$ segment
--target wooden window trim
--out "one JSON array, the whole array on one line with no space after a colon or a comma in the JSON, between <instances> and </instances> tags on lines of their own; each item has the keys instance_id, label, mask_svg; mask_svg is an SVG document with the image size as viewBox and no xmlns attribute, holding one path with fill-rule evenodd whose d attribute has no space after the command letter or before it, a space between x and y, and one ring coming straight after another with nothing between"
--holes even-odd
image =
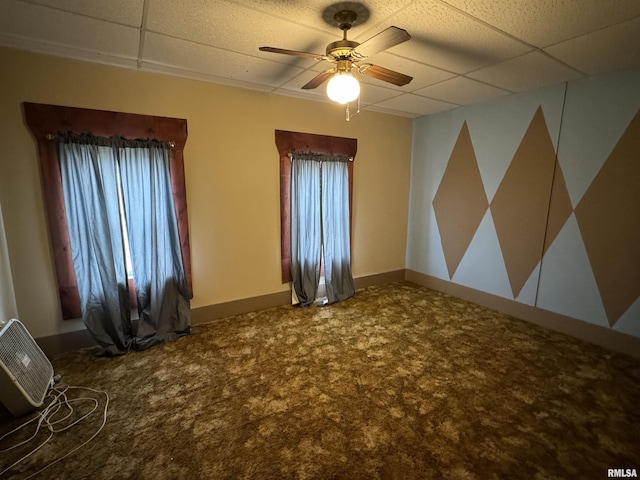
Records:
<instances>
[{"instance_id":1,"label":"wooden window trim","mask_svg":"<svg viewBox=\"0 0 640 480\"><path fill-rule=\"evenodd\" d=\"M348 162L348 177L349 189L350 233L352 224L353 168L355 158L357 151L357 139L279 130L275 130L275 141L280 160L280 203L281 225L281 273L282 283L287 283L291 281L290 268L291 264L290 225L290 198L291 164L290 153L295 152L310 152L314 153L346 156L353 160Z\"/></svg>"},{"instance_id":2,"label":"wooden window trim","mask_svg":"<svg viewBox=\"0 0 640 480\"><path fill-rule=\"evenodd\" d=\"M150 138L173 143L174 147L170 149L170 174L184 266L191 298L192 296L191 262L183 151L187 138L187 119L181 119L98 110L23 102L26 123L37 141L43 192L63 319L81 318L80 300L72 258L66 218L56 142L51 139L51 135L57 132L89 133L103 137L119 136L131 139Z\"/></svg>"}]
</instances>

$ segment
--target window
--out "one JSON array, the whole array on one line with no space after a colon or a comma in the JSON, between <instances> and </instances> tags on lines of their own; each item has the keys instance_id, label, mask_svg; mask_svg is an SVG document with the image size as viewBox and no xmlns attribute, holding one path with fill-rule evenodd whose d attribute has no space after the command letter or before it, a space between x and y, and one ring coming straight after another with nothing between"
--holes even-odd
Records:
<instances>
[{"instance_id":1,"label":"window","mask_svg":"<svg viewBox=\"0 0 640 480\"><path fill-rule=\"evenodd\" d=\"M171 189L174 203L185 274L191 297L192 291L190 250L184 170L183 150L187 137L187 120L170 118L30 103L24 102L26 121L37 142L43 187L43 192L63 320L82 317L77 281L73 265L67 224L58 156L54 136L57 132L90 133L96 136L107 137L119 136L132 139L143 138L151 138L166 142L172 142L173 146L170 150L169 155Z\"/></svg>"},{"instance_id":2,"label":"window","mask_svg":"<svg viewBox=\"0 0 640 480\"><path fill-rule=\"evenodd\" d=\"M353 160L357 147L357 141L353 139L281 131L276 130L276 143L280 156L281 202L281 271L283 283L292 281L301 304L307 305L313 302L317 288L313 279L319 277L322 260L328 261L325 266L327 294L330 303L352 296L354 290L350 261L350 241L353 174ZM336 195L339 191L341 200L337 201ZM314 240L308 240L312 232ZM327 193L336 188L332 195ZM292 258L293 248L296 256Z\"/></svg>"},{"instance_id":3,"label":"window","mask_svg":"<svg viewBox=\"0 0 640 480\"><path fill-rule=\"evenodd\" d=\"M275 130L275 138L280 160L280 200L281 222L281 276L283 284L291 281L291 249L290 239L291 235L290 210L291 200L290 196L291 184L291 153L298 151L312 152L322 154L343 155L355 160L357 149L357 139L320 135L279 130ZM353 161L348 163L349 201L349 210L352 211L353 171Z\"/></svg>"}]
</instances>

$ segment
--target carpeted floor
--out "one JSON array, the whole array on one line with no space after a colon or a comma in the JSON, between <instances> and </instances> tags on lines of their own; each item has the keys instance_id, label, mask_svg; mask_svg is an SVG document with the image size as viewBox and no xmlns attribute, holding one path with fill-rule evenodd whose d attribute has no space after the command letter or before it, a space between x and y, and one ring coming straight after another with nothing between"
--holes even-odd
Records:
<instances>
[{"instance_id":1,"label":"carpeted floor","mask_svg":"<svg viewBox=\"0 0 640 480\"><path fill-rule=\"evenodd\" d=\"M465 479L606 479L608 468L636 468L640 475L640 362L407 282L359 290L354 298L329 307L296 308L287 306L229 318L196 327L195 333L176 342L116 358L95 358L92 348L63 355L52 362L63 383L108 391L110 398L106 426L91 443L34 477L50 479ZM25 462L5 473L4 478L23 479L90 437L103 422L99 410L87 420L58 435ZM0 472L26 452L21 448L0 454ZM17 424L4 410L0 416L1 433ZM106 398L91 393L103 406Z\"/></svg>"}]
</instances>

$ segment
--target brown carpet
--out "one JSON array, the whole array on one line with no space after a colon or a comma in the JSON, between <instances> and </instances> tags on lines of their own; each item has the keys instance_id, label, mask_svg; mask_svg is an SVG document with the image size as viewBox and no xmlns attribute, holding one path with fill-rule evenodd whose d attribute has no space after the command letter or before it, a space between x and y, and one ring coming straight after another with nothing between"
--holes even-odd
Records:
<instances>
[{"instance_id":1,"label":"brown carpet","mask_svg":"<svg viewBox=\"0 0 640 480\"><path fill-rule=\"evenodd\" d=\"M301 309L287 306L233 317L198 326L195 333L174 343L116 358L95 358L91 349L61 355L52 362L63 383L106 390L111 398L106 426L93 442L34 478L66 479L467 479L605 479L609 468L640 468L640 362L410 283L360 289L354 298L332 306ZM96 413L88 420L60 435L4 477L21 480L92 435L102 419ZM21 452L1 453L0 472L13 462ZM0 416L0 432L16 424L5 411Z\"/></svg>"}]
</instances>

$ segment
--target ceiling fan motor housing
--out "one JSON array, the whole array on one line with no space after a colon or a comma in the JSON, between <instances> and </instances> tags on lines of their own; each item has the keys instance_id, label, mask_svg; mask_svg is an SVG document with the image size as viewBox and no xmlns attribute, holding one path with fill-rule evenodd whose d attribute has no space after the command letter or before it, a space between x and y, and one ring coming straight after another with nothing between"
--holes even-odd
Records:
<instances>
[{"instance_id":1,"label":"ceiling fan motor housing","mask_svg":"<svg viewBox=\"0 0 640 480\"><path fill-rule=\"evenodd\" d=\"M351 60L345 59L347 60L339 60L336 65L336 72L350 73L351 71L352 65L353 65Z\"/></svg>"},{"instance_id":2,"label":"ceiling fan motor housing","mask_svg":"<svg viewBox=\"0 0 640 480\"><path fill-rule=\"evenodd\" d=\"M326 49L326 55L334 58L337 60L341 60L349 58L353 50L360 45L358 42L353 41L344 39L329 44Z\"/></svg>"}]
</instances>

